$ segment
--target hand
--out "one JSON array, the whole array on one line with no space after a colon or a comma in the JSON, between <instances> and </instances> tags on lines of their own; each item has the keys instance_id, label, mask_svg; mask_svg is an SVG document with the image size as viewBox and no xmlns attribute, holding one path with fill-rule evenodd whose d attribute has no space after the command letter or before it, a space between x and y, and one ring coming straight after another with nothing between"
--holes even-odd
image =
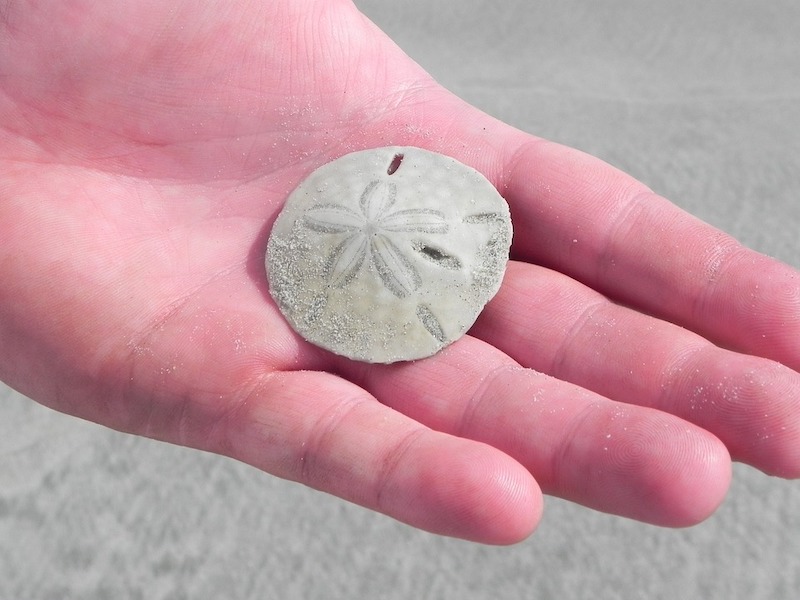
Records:
<instances>
[{"instance_id":1,"label":"hand","mask_svg":"<svg viewBox=\"0 0 800 600\"><path fill-rule=\"evenodd\" d=\"M716 509L729 484L731 457L785 478L800 476L800 274L742 247L598 160L520 132L477 111L440 87L345 0L281 0L247 3L126 1L88 2L22 1L0 6L0 378L47 406L109 427L230 456L281 477L301 482L434 532L490 543L509 543L528 536L540 517L543 491L604 511L673 527L696 523ZM509 201L515 225L513 256L502 289L467 336L430 359L381 367L351 362L309 345L288 328L269 295L262 260L270 227L286 196L312 169L350 151L384 145L415 145L450 155L482 171Z\"/></svg>"}]
</instances>

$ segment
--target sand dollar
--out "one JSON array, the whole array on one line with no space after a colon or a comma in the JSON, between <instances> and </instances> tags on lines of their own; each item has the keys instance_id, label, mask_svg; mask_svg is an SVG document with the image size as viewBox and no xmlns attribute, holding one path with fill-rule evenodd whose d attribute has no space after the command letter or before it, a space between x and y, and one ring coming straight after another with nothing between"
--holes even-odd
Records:
<instances>
[{"instance_id":1,"label":"sand dollar","mask_svg":"<svg viewBox=\"0 0 800 600\"><path fill-rule=\"evenodd\" d=\"M500 285L508 258L512 232L508 205L489 181L478 172L450 157L413 147L386 147L351 153L316 169L291 193L275 223L268 244L266 262L270 292L288 322L306 340L341 355L361 361L386 363L428 357L465 334Z\"/></svg>"}]
</instances>

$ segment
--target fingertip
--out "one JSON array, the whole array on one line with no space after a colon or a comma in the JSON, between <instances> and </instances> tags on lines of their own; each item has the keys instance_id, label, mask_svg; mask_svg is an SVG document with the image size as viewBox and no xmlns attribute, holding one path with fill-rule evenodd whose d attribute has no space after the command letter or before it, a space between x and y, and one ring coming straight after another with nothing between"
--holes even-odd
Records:
<instances>
[{"instance_id":1,"label":"fingertip","mask_svg":"<svg viewBox=\"0 0 800 600\"><path fill-rule=\"evenodd\" d=\"M552 493L601 511L664 527L686 527L697 524L712 515L725 498L731 479L731 458L726 446L709 432L669 414L648 410L619 408L610 414L602 410L594 419L585 418L580 429L575 431L570 444L560 458Z\"/></svg>"},{"instance_id":2,"label":"fingertip","mask_svg":"<svg viewBox=\"0 0 800 600\"><path fill-rule=\"evenodd\" d=\"M652 422L651 432L642 432L642 439L649 441L657 456L650 454L642 456L643 461L633 461L628 465L637 475L640 484L633 487L641 496L639 504L629 502L630 516L639 520L661 526L678 528L693 526L705 520L715 512L724 500L730 485L732 474L732 465L730 455L725 445L713 435L699 428L672 418L666 418L664 423Z\"/></svg>"},{"instance_id":3,"label":"fingertip","mask_svg":"<svg viewBox=\"0 0 800 600\"><path fill-rule=\"evenodd\" d=\"M696 525L713 515L725 499L732 477L732 461L727 448L720 440L705 431L697 429L687 433L691 441L686 445L682 454L679 448L672 466L672 474L667 474L665 479L672 477L672 483L664 497L663 501L667 509L656 514L661 516L653 521L657 524L669 527L688 527Z\"/></svg>"},{"instance_id":4,"label":"fingertip","mask_svg":"<svg viewBox=\"0 0 800 600\"><path fill-rule=\"evenodd\" d=\"M526 539L536 528L541 518L543 507L542 493L536 481L524 467L507 455L487 445L452 437L447 445L451 448L441 451L437 462L429 464L417 474L420 479L414 487L420 491L417 507L423 507L424 513L410 515L409 523L434 533L492 545L510 545Z\"/></svg>"}]
</instances>

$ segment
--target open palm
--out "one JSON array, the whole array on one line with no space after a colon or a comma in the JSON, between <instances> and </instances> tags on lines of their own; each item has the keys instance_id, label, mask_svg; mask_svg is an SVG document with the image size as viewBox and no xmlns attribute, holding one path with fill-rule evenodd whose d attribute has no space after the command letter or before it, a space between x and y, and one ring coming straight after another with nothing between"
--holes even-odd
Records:
<instances>
[{"instance_id":1,"label":"open palm","mask_svg":"<svg viewBox=\"0 0 800 600\"><path fill-rule=\"evenodd\" d=\"M786 478L800 475L800 365L800 277L795 271L743 248L598 160L514 130L477 111L439 87L346 0L203 3L116 0L88 2L0 2L0 378L46 406L129 432L228 455L279 476L303 482L430 531L493 543L508 543L526 536L539 520L542 490L597 509L665 525L686 525L704 518L720 503L729 482L731 457ZM513 259L500 292L467 336L428 360L386 366L354 363L307 344L286 325L267 292L263 258L270 227L288 194L312 169L350 151L385 145L415 145L452 156L482 171L509 201L514 221Z\"/></svg>"}]
</instances>

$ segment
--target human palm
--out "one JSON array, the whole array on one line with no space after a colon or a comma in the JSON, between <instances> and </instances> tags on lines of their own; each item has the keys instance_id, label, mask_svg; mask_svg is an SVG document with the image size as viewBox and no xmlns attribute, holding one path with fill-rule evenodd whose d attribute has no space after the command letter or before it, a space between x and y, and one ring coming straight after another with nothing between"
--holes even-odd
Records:
<instances>
[{"instance_id":1,"label":"human palm","mask_svg":"<svg viewBox=\"0 0 800 600\"><path fill-rule=\"evenodd\" d=\"M540 517L541 490L605 511L666 525L686 525L706 517L721 501L730 477L730 456L786 478L800 475L800 342L800 276L793 270L747 250L649 192L645 187L597 160L511 129L474 109L439 87L346 0L190 4L117 0L80 7L64 2L8 3L0 20L0 378L43 404L117 429L231 456L281 477L297 480L434 532L494 543L514 542L528 534ZM288 328L268 294L262 256L271 224L289 192L310 170L349 151L384 145L414 145L448 154L482 171L510 202L515 229L511 261L502 289L468 335L429 360L391 365L357 364L309 345Z\"/></svg>"}]
</instances>

